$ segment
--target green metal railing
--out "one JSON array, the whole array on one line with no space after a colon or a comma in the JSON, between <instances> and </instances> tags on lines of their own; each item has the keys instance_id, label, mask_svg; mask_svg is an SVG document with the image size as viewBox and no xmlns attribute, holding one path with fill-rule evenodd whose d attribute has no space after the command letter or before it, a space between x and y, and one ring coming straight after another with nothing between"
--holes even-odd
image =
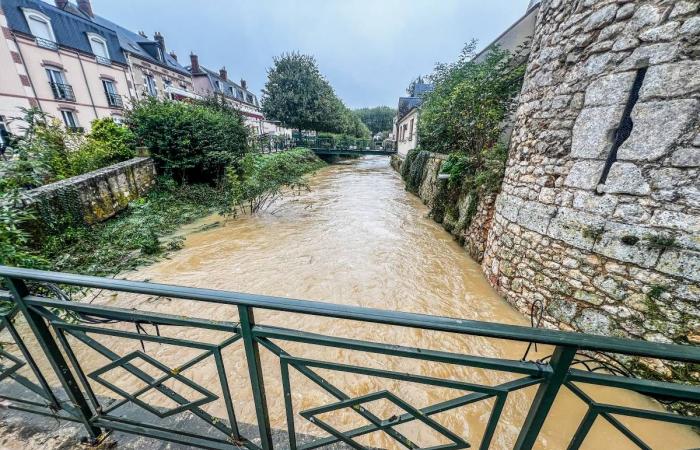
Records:
<instances>
[{"instance_id":1,"label":"green metal railing","mask_svg":"<svg viewBox=\"0 0 700 450\"><path fill-rule=\"evenodd\" d=\"M296 147L305 147L310 149L317 153L331 155L335 154L342 155L390 155L396 153L394 148L387 148L380 143L375 142L370 139L357 139L346 137L318 136L304 136L300 137L296 135L292 137L264 135L256 138L255 146L263 153L272 153Z\"/></svg>"},{"instance_id":2,"label":"green metal railing","mask_svg":"<svg viewBox=\"0 0 700 450\"><path fill-rule=\"evenodd\" d=\"M340 442L359 449L364 449L355 439L380 430L408 449L420 447L399 431L397 426L418 420L451 442L433 449L489 448L509 394L535 385L537 389L514 446L515 450L532 449L560 391L569 390L587 405L587 411L567 448L579 449L597 419L608 423L641 449L652 448L617 418L632 417L699 427L700 418L665 411L640 409L599 402L581 386L606 386L662 399L700 403L700 390L698 386L625 377L612 373L584 371L577 363L577 356L586 351L700 364L700 348L590 335L460 319L214 290L65 274L0 266L0 274L8 290L0 293L0 299L14 304L0 319L21 355L10 354L5 345L0 352L0 380L11 379L43 399L39 401L2 394L16 410L57 417L81 423L94 442L113 429L204 448L227 448L272 449L273 444L264 379L271 374L261 363L261 352L266 350L278 358L283 395L288 437L282 448L313 449ZM555 346L550 359L535 361L496 358L346 338L256 323L255 311L268 310L370 323ZM512 374L514 379L494 386L454 380L306 358L288 352L286 342L361 352ZM238 320L210 320L66 301L60 293L72 287L141 294L163 299L180 299L236 307ZM419 409L386 389L353 398L318 373L320 369L411 383L416 386L435 386L463 391L463 395ZM226 367L232 363L221 352L234 346L243 346L260 440L245 435L237 419ZM470 442L434 419L434 415L487 400L493 400L490 416L480 442ZM199 350L203 353L172 369L141 349L125 354L98 341L97 335ZM201 419L219 433L195 433L119 415L115 411L126 404L137 405L163 421L185 411ZM290 375L292 368L335 399L333 403L298 412L294 408ZM194 339L202 333L188 333L186 338L128 331L113 325L117 323L221 332L223 339L215 344ZM210 357L216 362L218 386L200 386L182 373ZM350 407L369 424L343 432L319 416ZM29 350L14 321L23 316L35 344L49 363L52 374L44 373L33 357L38 350ZM134 392L108 381L104 374L119 367L145 384ZM75 347L79 343L99 353L108 363L88 373ZM328 435L298 443L294 422L304 418ZM387 419L374 415L366 405L377 400L389 401L405 412ZM169 398L175 406L167 410L150 404L141 398L152 389ZM224 401L226 417L213 417L202 408L216 400ZM196 392L199 399L192 401L168 386L167 382L178 382ZM94 392L98 384L121 397L110 404ZM34 381L19 372L26 364L34 376ZM60 389L46 379L57 378ZM150 372L143 369L144 363L152 368Z\"/></svg>"}]
</instances>

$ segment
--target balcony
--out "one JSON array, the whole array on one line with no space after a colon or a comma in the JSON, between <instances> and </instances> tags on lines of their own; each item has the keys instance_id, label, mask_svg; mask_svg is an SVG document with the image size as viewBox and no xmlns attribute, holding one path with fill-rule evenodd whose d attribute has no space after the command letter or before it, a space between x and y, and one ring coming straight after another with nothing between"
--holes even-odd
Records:
<instances>
[{"instance_id":1,"label":"balcony","mask_svg":"<svg viewBox=\"0 0 700 450\"><path fill-rule=\"evenodd\" d=\"M112 63L111 59L101 56L96 56L96 62L99 64L107 66L111 66L113 64Z\"/></svg>"},{"instance_id":2,"label":"balcony","mask_svg":"<svg viewBox=\"0 0 700 450\"><path fill-rule=\"evenodd\" d=\"M51 82L49 82L55 99L74 102L75 100L75 96L71 85Z\"/></svg>"},{"instance_id":3,"label":"balcony","mask_svg":"<svg viewBox=\"0 0 700 450\"><path fill-rule=\"evenodd\" d=\"M117 108L123 108L123 103L122 96L118 94L110 93L106 93L107 100L110 107Z\"/></svg>"},{"instance_id":4,"label":"balcony","mask_svg":"<svg viewBox=\"0 0 700 450\"><path fill-rule=\"evenodd\" d=\"M46 39L38 37L35 37L36 44L40 47L50 50L52 50L57 51L59 47L57 43L53 41Z\"/></svg>"}]
</instances>

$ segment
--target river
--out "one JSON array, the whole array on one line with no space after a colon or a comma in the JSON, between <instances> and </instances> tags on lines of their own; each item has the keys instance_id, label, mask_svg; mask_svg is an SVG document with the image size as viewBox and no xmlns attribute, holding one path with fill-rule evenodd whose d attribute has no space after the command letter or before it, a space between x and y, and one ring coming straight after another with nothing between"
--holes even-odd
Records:
<instances>
[{"instance_id":1,"label":"river","mask_svg":"<svg viewBox=\"0 0 700 450\"><path fill-rule=\"evenodd\" d=\"M266 212L225 222L219 217L208 218L184 229L185 245L170 258L125 275L130 279L221 289L512 324L529 325L527 320L497 295L484 278L480 268L440 226L426 217L428 211L419 199L405 191L399 176L390 167L386 157L368 157L332 165L318 172L310 180L311 191L283 199ZM272 312L256 311L257 322L339 336L480 355L520 359L525 349L525 344L385 326ZM514 378L509 374L306 345L283 343L285 349L296 356L494 385ZM458 391L323 370L317 371L352 397L387 389L418 408L463 395ZM121 294L98 298L99 303L224 320L236 320L235 308ZM564 449L585 411L581 403L566 392L558 400L538 444L544 449ZM698 435L684 427L623 419L655 449L684 449L700 447ZM473 444L478 443L493 402L489 400L435 415L435 419ZM255 424L243 352L239 344L224 353L238 420ZM510 394L491 449L511 449L535 387ZM261 349L273 428L286 428L277 357ZM292 395L296 412L335 401L297 372L292 371ZM598 420L584 445L585 449L636 449L612 427ZM418 421L396 427L422 447L448 442ZM174 367L197 353L146 342L147 353ZM653 409L659 406L640 396L587 389L591 394L622 404ZM321 416L342 430L368 423L352 410ZM210 362L182 373L208 388L216 384L214 365ZM397 448L396 443L378 431L358 441L380 448ZM383 418L404 412L383 400L365 406ZM320 436L325 433L297 415L297 431ZM81 360L96 368L105 361L81 348ZM109 338L110 348L137 349L140 345ZM225 415L222 403L204 406L208 412ZM204 331L187 334L192 339L217 339ZM129 376L122 373L111 380L128 386ZM540 347L540 356L551 350Z\"/></svg>"}]
</instances>

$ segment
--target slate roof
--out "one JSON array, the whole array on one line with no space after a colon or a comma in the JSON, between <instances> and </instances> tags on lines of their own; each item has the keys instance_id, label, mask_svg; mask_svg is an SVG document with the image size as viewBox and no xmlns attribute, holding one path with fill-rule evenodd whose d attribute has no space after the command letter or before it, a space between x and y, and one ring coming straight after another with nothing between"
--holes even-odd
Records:
<instances>
[{"instance_id":1,"label":"slate roof","mask_svg":"<svg viewBox=\"0 0 700 450\"><path fill-rule=\"evenodd\" d=\"M225 80L220 77L219 73L210 70L200 65L201 72L192 75L206 75L208 78L211 86L213 90L216 90L215 85L216 80L220 82L224 89L224 94L231 97L229 88L233 88L234 93L233 98L235 99L252 105L258 107L257 97L254 93L247 89L245 89L237 83L233 82L229 79ZM247 97L248 94L252 95L254 100L253 103L248 102ZM243 98L236 96L237 89L243 92ZM189 65L186 69L189 71L191 68Z\"/></svg>"},{"instance_id":2,"label":"slate roof","mask_svg":"<svg viewBox=\"0 0 700 450\"><path fill-rule=\"evenodd\" d=\"M413 96L416 97L421 97L425 94L431 92L434 88L433 84L420 82L415 84L414 89Z\"/></svg>"},{"instance_id":3,"label":"slate roof","mask_svg":"<svg viewBox=\"0 0 700 450\"><path fill-rule=\"evenodd\" d=\"M121 47L124 51L135 55L140 58L174 71L176 71L184 75L191 75L179 62L164 50L163 55L164 60L160 61L157 57L156 46L160 45L155 41L147 38L120 26L109 20L97 15L93 19L94 22L104 26L115 31L118 37Z\"/></svg>"},{"instance_id":4,"label":"slate roof","mask_svg":"<svg viewBox=\"0 0 700 450\"><path fill-rule=\"evenodd\" d=\"M398 114L398 119L399 121L409 113L413 109L420 107L423 101L422 97L399 97Z\"/></svg>"},{"instance_id":5,"label":"slate roof","mask_svg":"<svg viewBox=\"0 0 700 450\"><path fill-rule=\"evenodd\" d=\"M7 18L9 28L14 31L28 35L32 34L21 8L33 9L51 18L51 25L58 44L64 47L71 48L89 54L93 54L86 32L93 33L100 35L106 40L111 60L117 63L128 64L122 52L117 34L111 29L94 22L81 13L76 14L67 10L63 10L40 0L0 0L0 4Z\"/></svg>"},{"instance_id":6,"label":"slate roof","mask_svg":"<svg viewBox=\"0 0 700 450\"><path fill-rule=\"evenodd\" d=\"M412 110L421 106L423 102L423 96L428 93L433 91L434 85L429 83L425 83L420 79L412 88L412 96L399 98L397 120L399 121L404 117Z\"/></svg>"}]
</instances>

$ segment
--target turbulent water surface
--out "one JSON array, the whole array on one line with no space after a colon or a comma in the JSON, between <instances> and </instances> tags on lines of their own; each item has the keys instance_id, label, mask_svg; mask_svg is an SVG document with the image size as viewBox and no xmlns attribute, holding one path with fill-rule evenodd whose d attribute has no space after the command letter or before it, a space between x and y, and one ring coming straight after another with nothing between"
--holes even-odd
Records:
<instances>
[{"instance_id":1,"label":"turbulent water surface","mask_svg":"<svg viewBox=\"0 0 700 450\"><path fill-rule=\"evenodd\" d=\"M193 231L222 219L214 216L185 229L185 247L168 259L124 276L131 279L316 300L342 304L523 325L530 323L500 298L486 282L479 268L441 227L426 217L427 210L418 198L406 192L398 175L390 167L386 158L370 157L329 166L311 177L311 191L283 200L266 212ZM333 319L257 310L256 322L325 334L462 353L520 359L526 344ZM275 341L294 356L456 380L494 385L516 378L510 374L318 346ZM387 390L419 409L466 394L462 391L322 369L315 370L351 397ZM99 296L94 302L212 319L238 321L235 307L121 294ZM560 395L538 445L546 449L564 449L586 410L572 394ZM477 448L494 402L490 399L431 416ZM224 350L224 361L239 421L255 423L244 353L240 341ZM654 449L684 449L700 447L698 436L686 428L625 419ZM491 448L511 449L534 392L534 387L510 394ZM286 422L278 358L263 348L261 352L272 426L286 429ZM324 391L292 368L291 373L292 400L296 412L336 401ZM583 449L619 449L636 448L606 423L598 419ZM174 368L201 351L145 342L145 352ZM395 427L421 447L450 442L426 425L416 421ZM211 358L181 373L218 394L218 378ZM587 392L598 399L645 408L659 408L655 403L634 395L588 388ZM320 416L341 431L369 423L350 409ZM170 330L163 328L160 333L218 343L226 336L201 330ZM382 419L406 412L383 399L364 405ZM357 440L376 447L398 449L397 443L379 431ZM106 361L91 350L76 344L87 369L100 367ZM142 345L137 342L101 337L101 341L123 354ZM117 369L105 377L132 390L142 383ZM297 414L296 431L319 436L326 434ZM203 407L207 411L225 418L226 407L220 399ZM165 406L172 406L167 399L146 393L144 399ZM172 382L172 387L196 398L200 395ZM158 371L142 362L143 369L158 375ZM552 351L539 347L539 357ZM148 333L156 330L146 325Z\"/></svg>"}]
</instances>

